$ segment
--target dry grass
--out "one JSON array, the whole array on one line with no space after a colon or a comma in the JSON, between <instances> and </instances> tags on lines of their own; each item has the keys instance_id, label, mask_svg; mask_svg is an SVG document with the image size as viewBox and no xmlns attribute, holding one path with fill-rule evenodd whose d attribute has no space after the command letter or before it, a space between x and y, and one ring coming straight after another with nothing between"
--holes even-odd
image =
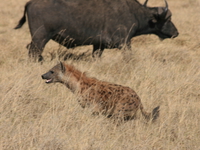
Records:
<instances>
[{"instance_id":1,"label":"dry grass","mask_svg":"<svg viewBox=\"0 0 200 150\"><path fill-rule=\"evenodd\" d=\"M179 30L180 34L175 40L168 39L161 42L156 36L152 35L142 36L132 39L132 51L122 51L116 49L110 50L105 50L101 59L97 61L91 61L91 46L79 47L72 51L77 55L82 52L86 52L84 56L79 60L66 60L67 63L71 63L82 71L87 71L89 75L99 79L131 87L136 91L141 98L146 110L151 111L155 106L160 105L161 109L161 114L159 119L153 124L146 124L139 112L137 119L126 123L118 127L114 126L110 121L102 116L92 116L89 110L82 109L78 104L75 96L66 88L59 84L46 85L40 76L57 63L59 51L63 52L65 48L59 48L58 44L52 42L48 43L43 54L46 61L41 65L37 63L30 63L28 60L27 51L25 47L30 41L30 36L27 24L20 30L11 29L15 26L22 15L26 0L9 0L0 3L0 14L1 18L0 27L0 91L0 149L5 150L64 150L68 149L79 150L122 150L126 149L135 150L149 150L153 149L158 150L200 150L200 145L199 141L200 137L200 69L200 19L199 9L200 2L195 0L168 0L170 8L173 14L173 21ZM156 0L150 0L149 5L163 4L162 0L158 4ZM52 61L49 52L54 53L55 57Z\"/></svg>"}]
</instances>

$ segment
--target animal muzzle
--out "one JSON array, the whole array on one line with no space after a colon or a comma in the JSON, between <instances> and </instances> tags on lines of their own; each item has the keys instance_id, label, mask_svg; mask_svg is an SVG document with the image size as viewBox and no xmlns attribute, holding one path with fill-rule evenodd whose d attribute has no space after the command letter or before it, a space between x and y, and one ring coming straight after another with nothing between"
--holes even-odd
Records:
<instances>
[{"instance_id":1,"label":"animal muzzle","mask_svg":"<svg viewBox=\"0 0 200 150\"><path fill-rule=\"evenodd\" d=\"M179 34L178 30L176 33L175 31L175 34L170 38L174 38L178 36Z\"/></svg>"},{"instance_id":2,"label":"animal muzzle","mask_svg":"<svg viewBox=\"0 0 200 150\"><path fill-rule=\"evenodd\" d=\"M45 83L46 82L47 83L52 83L53 81L53 79L49 77L48 73L45 74L44 73L41 77L43 78L41 79L46 79Z\"/></svg>"},{"instance_id":3,"label":"animal muzzle","mask_svg":"<svg viewBox=\"0 0 200 150\"><path fill-rule=\"evenodd\" d=\"M43 78L41 79L46 79L45 74L44 74L40 76Z\"/></svg>"}]
</instances>

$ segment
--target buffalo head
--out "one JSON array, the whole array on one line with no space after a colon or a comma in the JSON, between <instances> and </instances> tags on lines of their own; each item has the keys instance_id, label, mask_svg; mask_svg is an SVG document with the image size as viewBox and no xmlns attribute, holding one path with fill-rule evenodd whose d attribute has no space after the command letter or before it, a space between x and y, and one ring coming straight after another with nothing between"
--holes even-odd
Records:
<instances>
[{"instance_id":1,"label":"buffalo head","mask_svg":"<svg viewBox=\"0 0 200 150\"><path fill-rule=\"evenodd\" d=\"M147 4L148 0L146 0L144 4L144 7L148 8L151 12L153 16L149 21L149 26L154 34L158 35L161 39L170 38L174 38L178 36L178 31L173 23L172 24L171 18L172 14L170 10L168 8L168 4L166 0L165 1L165 7L147 7Z\"/></svg>"}]
</instances>

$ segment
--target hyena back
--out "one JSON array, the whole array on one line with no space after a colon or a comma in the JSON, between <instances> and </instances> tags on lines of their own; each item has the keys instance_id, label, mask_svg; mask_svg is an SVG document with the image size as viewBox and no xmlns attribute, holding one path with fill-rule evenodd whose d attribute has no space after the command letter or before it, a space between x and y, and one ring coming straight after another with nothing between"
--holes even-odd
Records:
<instances>
[{"instance_id":1,"label":"hyena back","mask_svg":"<svg viewBox=\"0 0 200 150\"><path fill-rule=\"evenodd\" d=\"M61 62L55 66L46 73L42 75L42 79L46 79L46 83L52 83L59 82L65 85L74 93L78 93L78 102L83 108L88 107L92 107L93 113L98 114L100 113L113 118L116 120L126 120L133 119L139 108L141 111L143 116L148 120L155 120L159 115L159 106L153 109L151 113L146 112L144 109L140 99L136 92L130 88L115 84L110 83L86 76L85 74L79 71L72 66Z\"/></svg>"}]
</instances>

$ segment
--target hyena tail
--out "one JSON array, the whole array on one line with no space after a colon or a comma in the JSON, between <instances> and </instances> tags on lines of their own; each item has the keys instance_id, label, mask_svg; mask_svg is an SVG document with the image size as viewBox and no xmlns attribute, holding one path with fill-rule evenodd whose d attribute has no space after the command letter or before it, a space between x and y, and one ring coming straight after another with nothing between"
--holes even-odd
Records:
<instances>
[{"instance_id":1,"label":"hyena tail","mask_svg":"<svg viewBox=\"0 0 200 150\"><path fill-rule=\"evenodd\" d=\"M159 116L159 108L160 106L155 107L152 111L151 113L146 112L144 109L142 104L140 105L140 109L142 113L142 114L145 118L146 119L149 121L150 120L155 121Z\"/></svg>"}]
</instances>

